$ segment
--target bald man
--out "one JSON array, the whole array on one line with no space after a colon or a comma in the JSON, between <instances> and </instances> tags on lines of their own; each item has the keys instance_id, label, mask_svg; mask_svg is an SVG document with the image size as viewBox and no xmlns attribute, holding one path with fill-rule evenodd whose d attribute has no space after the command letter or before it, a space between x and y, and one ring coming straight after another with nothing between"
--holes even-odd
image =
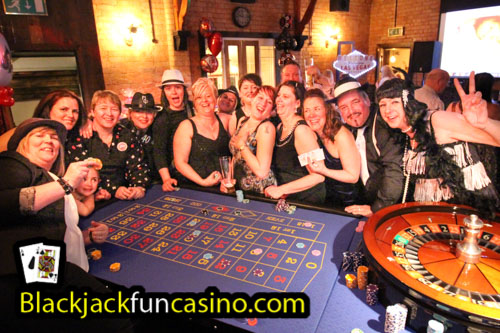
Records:
<instances>
[{"instance_id":1,"label":"bald man","mask_svg":"<svg viewBox=\"0 0 500 333\"><path fill-rule=\"evenodd\" d=\"M450 78L449 74L445 71L440 69L433 69L428 73L426 77L424 86L416 90L415 91L415 99L426 104L427 104L429 110L444 110L444 104L438 95L442 93L445 89L447 85Z\"/></svg>"}]
</instances>

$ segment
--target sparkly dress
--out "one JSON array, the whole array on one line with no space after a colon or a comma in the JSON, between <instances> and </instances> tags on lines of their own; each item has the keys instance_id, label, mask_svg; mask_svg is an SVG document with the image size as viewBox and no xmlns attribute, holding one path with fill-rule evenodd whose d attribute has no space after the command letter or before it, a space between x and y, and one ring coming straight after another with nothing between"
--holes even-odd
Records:
<instances>
[{"instance_id":1,"label":"sparkly dress","mask_svg":"<svg viewBox=\"0 0 500 333\"><path fill-rule=\"evenodd\" d=\"M239 188L245 191L250 191L263 194L266 187L273 185L277 185L277 180L272 170L270 170L267 176L263 178L260 178L255 175L249 167L238 149L232 145L229 146L230 150L233 155L234 177L237 180ZM255 156L256 154L257 146L257 142L256 138L258 129L262 124L270 120L263 120L248 137L246 141L246 145ZM237 135L241 129L243 125L249 118L245 118L241 123L234 135Z\"/></svg>"},{"instance_id":2,"label":"sparkly dress","mask_svg":"<svg viewBox=\"0 0 500 333\"><path fill-rule=\"evenodd\" d=\"M301 178L309 174L309 173L306 167L301 167L298 159L298 155L294 143L294 131L298 125L307 125L304 120L300 120L295 125L290 134L282 140L280 140L282 130L282 126L278 128L276 137L277 142L274 150L273 159L273 164L278 185L282 185ZM321 204L324 202L326 194L325 184L322 182L309 189L288 195L287 199L292 200L315 204Z\"/></svg>"}]
</instances>

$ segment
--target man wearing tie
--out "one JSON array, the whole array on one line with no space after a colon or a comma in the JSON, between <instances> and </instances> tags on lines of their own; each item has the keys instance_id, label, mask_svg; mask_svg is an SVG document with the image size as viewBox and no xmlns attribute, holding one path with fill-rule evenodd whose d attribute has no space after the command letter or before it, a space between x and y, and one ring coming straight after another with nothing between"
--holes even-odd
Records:
<instances>
[{"instance_id":1,"label":"man wearing tie","mask_svg":"<svg viewBox=\"0 0 500 333\"><path fill-rule=\"evenodd\" d=\"M404 181L403 173L401 168L403 151L390 135L387 127L383 125L375 107L371 107L370 99L359 82L347 75L338 81L334 90L335 101L347 126L353 133L356 139L356 144L361 156L361 178L365 200L364 204L352 205L345 208L347 212L368 217L378 210L382 208L399 202L402 193Z\"/></svg>"}]
</instances>

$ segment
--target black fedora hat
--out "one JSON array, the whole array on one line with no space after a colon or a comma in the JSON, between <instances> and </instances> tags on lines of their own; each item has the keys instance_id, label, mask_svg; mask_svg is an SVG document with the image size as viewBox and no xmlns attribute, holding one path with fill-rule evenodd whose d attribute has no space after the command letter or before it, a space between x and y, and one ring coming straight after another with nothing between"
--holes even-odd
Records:
<instances>
[{"instance_id":1,"label":"black fedora hat","mask_svg":"<svg viewBox=\"0 0 500 333\"><path fill-rule=\"evenodd\" d=\"M148 93L144 94L140 92L136 92L133 96L131 104L125 104L125 107L127 107L134 111L139 111L152 112L161 111L163 107L155 105L154 99L152 95L153 94Z\"/></svg>"},{"instance_id":2,"label":"black fedora hat","mask_svg":"<svg viewBox=\"0 0 500 333\"><path fill-rule=\"evenodd\" d=\"M20 141L31 131L36 128L46 126L54 129L59 137L61 144L65 145L67 131L64 125L57 121L49 119L39 118L29 118L16 127L14 133L8 142L7 149L10 151L16 151Z\"/></svg>"}]
</instances>

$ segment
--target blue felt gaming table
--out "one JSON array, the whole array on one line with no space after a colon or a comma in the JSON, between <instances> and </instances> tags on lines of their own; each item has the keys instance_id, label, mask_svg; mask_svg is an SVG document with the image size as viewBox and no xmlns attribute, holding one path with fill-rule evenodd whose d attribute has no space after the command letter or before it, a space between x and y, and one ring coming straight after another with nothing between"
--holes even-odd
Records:
<instances>
[{"instance_id":1,"label":"blue felt gaming table","mask_svg":"<svg viewBox=\"0 0 500 333\"><path fill-rule=\"evenodd\" d=\"M305 319L258 319L258 325L251 327L239 319L220 319L228 324L257 332L348 332L357 326L366 332L383 330L385 310L382 306L370 307L364 303L362 293L350 290L344 285L343 272L339 275L343 252L354 248L362 238L355 231L358 220L352 217L298 207L293 215L276 211L273 203L251 200L248 204L238 202L234 197L183 188L176 192L162 192L160 186L154 186L142 200L116 202L95 212L88 218L80 222L82 228L88 227L91 220L107 223L111 229L106 243L94 247L102 249L102 259L90 262L90 273L100 278L126 287L141 286L148 292L201 292L210 286L215 286L222 292L244 292L251 295L257 292L305 292L311 300L310 316ZM109 265L115 262L121 262L120 272L110 272Z\"/></svg>"}]
</instances>

